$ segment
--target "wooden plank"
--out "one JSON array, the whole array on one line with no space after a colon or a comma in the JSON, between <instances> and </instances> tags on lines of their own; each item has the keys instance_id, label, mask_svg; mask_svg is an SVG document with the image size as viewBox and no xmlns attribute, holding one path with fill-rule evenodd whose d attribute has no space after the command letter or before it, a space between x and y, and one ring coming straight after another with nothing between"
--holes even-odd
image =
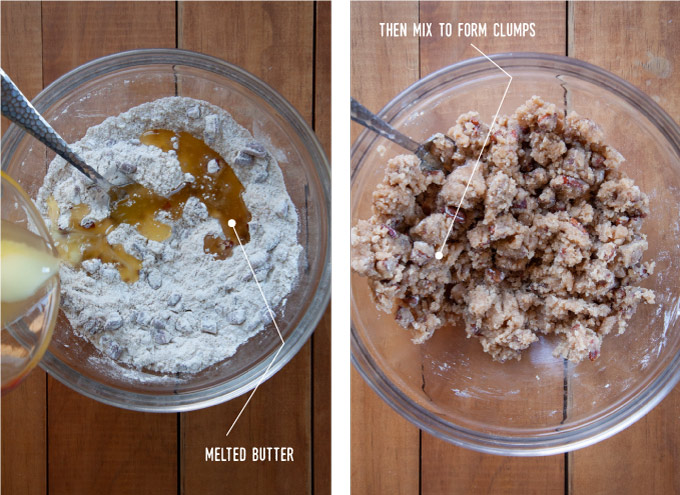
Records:
<instances>
[{"instance_id":1,"label":"wooden plank","mask_svg":"<svg viewBox=\"0 0 680 495\"><path fill-rule=\"evenodd\" d=\"M422 76L459 61L480 55L469 43L474 44L487 54L515 51L538 51L564 55L566 44L566 4L554 2L467 2L445 3L421 2L420 22L432 22L434 27L439 22L454 22L454 31L458 22L486 22L490 31L494 22L536 22L536 34L534 38L511 37L503 38L490 35L484 37L458 38L456 31L452 37L435 36L421 39L420 62ZM422 439L422 492L427 494L472 493L523 493L529 485L531 493L557 494L564 492L564 456L528 458L512 458L482 454L452 445L424 433ZM502 404L502 413L508 417L526 415L526 411L562 410L563 396L563 376L559 373L552 376L542 376L540 381L532 381L517 387L521 392L522 400L507 401ZM472 413L489 414L489 407L495 404L478 397L467 405L458 403L457 407L466 407ZM511 111L514 105L505 105L503 111ZM531 365L529 359L523 359L521 364ZM485 359L481 354L474 358ZM496 109L498 101L491 106Z\"/></svg>"},{"instance_id":2,"label":"wooden plank","mask_svg":"<svg viewBox=\"0 0 680 495\"><path fill-rule=\"evenodd\" d=\"M331 310L329 305L312 338L313 378L312 382L313 390L312 418L313 422L313 459L312 472L313 477L312 494L331 494L331 488L331 365Z\"/></svg>"},{"instance_id":3,"label":"wooden plank","mask_svg":"<svg viewBox=\"0 0 680 495\"><path fill-rule=\"evenodd\" d=\"M306 2L253 2L215 4L211 2L180 2L179 47L213 55L244 68L270 84L290 102L311 124L312 110L314 5Z\"/></svg>"},{"instance_id":4,"label":"wooden plank","mask_svg":"<svg viewBox=\"0 0 680 495\"><path fill-rule=\"evenodd\" d=\"M46 418L46 373L37 368L14 390L0 399L1 415L1 481L0 492L9 494L44 495L47 489ZM1 7L1 44L2 50L0 64L29 99L33 98L42 88L41 12L39 3L27 2L2 2ZM9 127L9 121L2 117L2 133Z\"/></svg>"},{"instance_id":5,"label":"wooden plank","mask_svg":"<svg viewBox=\"0 0 680 495\"><path fill-rule=\"evenodd\" d=\"M680 66L680 5L672 2L575 3L570 4L570 28L573 32L570 45L570 55L600 66L624 78L654 98L676 121L680 121L680 101L676 98L680 91L680 82L674 73ZM569 493L579 494L592 493L680 493L680 475L677 468L680 457L680 430L678 426L680 403L680 388L676 387L655 409L628 429L597 445L569 454Z\"/></svg>"},{"instance_id":6,"label":"wooden plank","mask_svg":"<svg viewBox=\"0 0 680 495\"><path fill-rule=\"evenodd\" d=\"M565 7L564 2L532 2L528 4L521 2L422 2L420 10L421 14L420 22L432 22L434 36L421 38L420 64L422 77L448 65L480 55L469 43L473 43L487 55L515 51L535 51L565 55L566 34ZM536 37L494 37L492 31L494 22L510 23L535 22ZM457 37L457 23L482 23L487 22L487 36ZM453 36L448 37L439 36L438 22L453 22Z\"/></svg>"},{"instance_id":7,"label":"wooden plank","mask_svg":"<svg viewBox=\"0 0 680 495\"><path fill-rule=\"evenodd\" d=\"M674 97L680 88L680 83L675 75L677 68L680 27L678 23L679 6L672 2L626 2L620 5L607 5L603 3L589 4L576 2L570 5L571 14L570 27L574 32L570 39L569 56L580 58L604 68L630 82L649 95L676 120L680 120L680 111L678 99ZM633 24L623 25L619 22L634 22Z\"/></svg>"},{"instance_id":8,"label":"wooden plank","mask_svg":"<svg viewBox=\"0 0 680 495\"><path fill-rule=\"evenodd\" d=\"M225 434L245 402L246 396L204 410L181 414L181 451L180 456L181 482L181 494L221 493L225 486L247 487L248 493L257 494L282 493L311 493L311 468L312 460L311 443L310 356L310 347L308 343L294 359L273 377L260 386L229 437L225 439ZM213 446L245 447L249 461L245 462L205 462L205 448ZM292 447L294 451L293 462L250 462L252 447Z\"/></svg>"},{"instance_id":9,"label":"wooden plank","mask_svg":"<svg viewBox=\"0 0 680 495\"><path fill-rule=\"evenodd\" d=\"M384 493L399 495L414 495L419 493L420 433L418 429L400 416L375 394L354 368L351 372L351 492L358 495Z\"/></svg>"},{"instance_id":10,"label":"wooden plank","mask_svg":"<svg viewBox=\"0 0 680 495\"><path fill-rule=\"evenodd\" d=\"M314 130L329 159L331 154L331 39L331 1L318 1L316 5L316 19L315 26L316 50L314 62L315 66L315 79L314 92L315 96L314 111Z\"/></svg>"},{"instance_id":11,"label":"wooden plank","mask_svg":"<svg viewBox=\"0 0 680 495\"><path fill-rule=\"evenodd\" d=\"M411 37L395 38L381 38L379 22L418 22L418 2L410 2L355 2L351 4L351 80L352 96L372 111L376 113L397 94L419 79L419 65L418 40ZM364 128L352 121L351 128L351 139L353 143Z\"/></svg>"},{"instance_id":12,"label":"wooden plank","mask_svg":"<svg viewBox=\"0 0 680 495\"><path fill-rule=\"evenodd\" d=\"M69 70L95 58L121 51L140 48L165 47L175 47L175 2L138 1L140 2L43 2L43 74L45 85Z\"/></svg>"},{"instance_id":13,"label":"wooden plank","mask_svg":"<svg viewBox=\"0 0 680 495\"><path fill-rule=\"evenodd\" d=\"M47 429L46 414L46 373L40 369L35 369L19 386L1 399L1 410L2 423L0 432L2 449L1 456L1 492L10 494L15 493L30 495L42 495L47 493L46 433Z\"/></svg>"},{"instance_id":14,"label":"wooden plank","mask_svg":"<svg viewBox=\"0 0 680 495\"><path fill-rule=\"evenodd\" d=\"M169 494L177 491L177 415L141 414L103 405L76 393L50 378L48 388L49 491L54 494L79 493L138 493ZM143 2L136 3L100 2L80 2L58 3L47 2L42 5L44 48L43 52L44 80L46 84L67 71L84 62L97 57L127 49L152 46L171 47L175 46L175 7L173 3Z\"/></svg>"},{"instance_id":15,"label":"wooden plank","mask_svg":"<svg viewBox=\"0 0 680 495\"><path fill-rule=\"evenodd\" d=\"M433 463L432 441L426 440L430 436L423 434L423 477L422 494L428 494L542 494L564 494L563 455L545 457L521 458L483 454L473 452L439 441L440 445L436 450L437 455L441 456L441 461ZM426 448L429 453L425 455Z\"/></svg>"},{"instance_id":16,"label":"wooden plank","mask_svg":"<svg viewBox=\"0 0 680 495\"><path fill-rule=\"evenodd\" d=\"M139 413L97 403L74 392L52 378L49 382L49 413L48 424L49 446L49 494L95 493L132 494L139 493L165 495L177 492L177 414Z\"/></svg>"},{"instance_id":17,"label":"wooden plank","mask_svg":"<svg viewBox=\"0 0 680 495\"><path fill-rule=\"evenodd\" d=\"M204 463L205 446L225 445L224 435L245 402L246 396L212 408L182 415L181 438L182 493L220 493L227 482L231 486L249 486L249 493L309 493L312 488L312 431L311 342L308 342L286 367L259 388L226 443L230 446L242 446L249 450L259 446L289 446L295 449L294 462L276 463ZM182 2L180 6L179 47L213 55L242 67L261 78L288 99L311 125L313 116L314 4L307 2L229 2L217 4L212 2Z\"/></svg>"},{"instance_id":18,"label":"wooden plank","mask_svg":"<svg viewBox=\"0 0 680 495\"><path fill-rule=\"evenodd\" d=\"M32 2L3 2L2 7L2 49L1 58L2 68L29 99L35 97L42 88L42 42L40 5ZM3 134L11 122L2 116L2 131Z\"/></svg>"},{"instance_id":19,"label":"wooden plank","mask_svg":"<svg viewBox=\"0 0 680 495\"><path fill-rule=\"evenodd\" d=\"M593 446L569 454L569 494L603 494L614 493L622 495L634 495L642 493L675 494L680 493L680 474L677 469L680 456L680 435L677 430L680 419L680 388L676 387L654 410L627 429L611 438Z\"/></svg>"},{"instance_id":20,"label":"wooden plank","mask_svg":"<svg viewBox=\"0 0 680 495\"><path fill-rule=\"evenodd\" d=\"M312 338L313 390L313 402L312 406L313 416L313 463L312 467L313 475L312 493L319 495L330 494L331 490L331 308L330 303ZM315 41L314 129L329 159L331 150L331 3L326 1L316 2Z\"/></svg>"},{"instance_id":21,"label":"wooden plank","mask_svg":"<svg viewBox=\"0 0 680 495\"><path fill-rule=\"evenodd\" d=\"M419 493L419 462L420 434L417 428L402 418L385 404L370 388L356 371L352 369L351 388L351 483L352 493L357 495L379 493L412 495ZM418 40L413 38L384 38L380 36L379 22L416 22L418 18L418 2L351 2L351 94L368 108L376 112L397 94L419 78L418 63ZM352 141L356 139L363 128L352 122Z\"/></svg>"}]
</instances>

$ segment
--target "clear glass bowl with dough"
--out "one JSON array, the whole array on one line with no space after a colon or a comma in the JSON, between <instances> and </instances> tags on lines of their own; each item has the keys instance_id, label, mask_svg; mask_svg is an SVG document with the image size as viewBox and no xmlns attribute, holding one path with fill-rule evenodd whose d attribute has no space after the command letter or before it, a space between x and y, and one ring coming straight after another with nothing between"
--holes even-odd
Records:
<instances>
[{"instance_id":1,"label":"clear glass bowl with dough","mask_svg":"<svg viewBox=\"0 0 680 495\"><path fill-rule=\"evenodd\" d=\"M361 375L392 408L423 430L457 445L489 453L516 455L549 455L587 446L617 433L643 416L664 398L680 379L680 127L651 98L621 79L597 67L572 59L542 54L513 53L494 56L494 61L514 77L500 114L508 114L533 95L575 111L603 126L607 141L625 156L624 169L649 196L651 212L642 226L650 245L643 259L657 261L656 273L642 284L656 291L657 305L640 305L625 334L606 336L599 359L574 365L552 356L552 344L545 338L533 345L519 362L514 360L501 364L484 354L477 339L466 339L463 325L440 328L424 345L412 344L409 333L396 324L393 316L376 310L366 279L352 273L351 332L352 360ZM388 103L379 114L394 126L420 143L436 132L446 132L460 114L472 110L479 111L484 121L490 124L509 79L486 59L476 58L447 67L415 83ZM371 133L363 132L352 148L351 224L371 216L371 193L382 178L387 159L404 151Z\"/></svg>"},{"instance_id":2,"label":"clear glass bowl with dough","mask_svg":"<svg viewBox=\"0 0 680 495\"><path fill-rule=\"evenodd\" d=\"M298 275L298 281L283 307L277 311L277 319L285 344L264 379L275 374L297 353L311 335L326 307L330 294L330 168L326 157L315 135L297 111L282 97L262 81L240 68L213 57L188 51L169 49L144 49L114 54L87 63L66 74L44 89L33 101L34 105L69 143L80 139L88 128L142 103L167 96L179 95L207 101L227 110L249 132L269 137L268 147L277 148L288 161L280 164L288 192L299 215L298 239L304 250L304 259ZM196 374L166 376L124 367L107 358L86 340L74 335L65 316L60 313L51 343L40 365L59 381L85 395L106 403L134 410L167 412L192 410L227 401L253 389L282 345L272 324L239 348L235 355ZM11 127L2 140L2 169L8 171L34 199L41 184L47 167L54 155L34 139Z\"/></svg>"}]
</instances>

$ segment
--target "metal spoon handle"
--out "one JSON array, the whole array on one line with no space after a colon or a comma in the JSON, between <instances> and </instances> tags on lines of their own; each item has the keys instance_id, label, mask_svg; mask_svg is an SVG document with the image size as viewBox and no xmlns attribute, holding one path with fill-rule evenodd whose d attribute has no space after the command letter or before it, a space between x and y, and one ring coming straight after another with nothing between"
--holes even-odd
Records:
<instances>
[{"instance_id":1,"label":"metal spoon handle","mask_svg":"<svg viewBox=\"0 0 680 495\"><path fill-rule=\"evenodd\" d=\"M77 154L73 152L65 141L45 120L35 109L4 71L0 68L1 86L1 110L2 114L29 133L63 158L105 191L110 191L112 185L95 170L87 165Z\"/></svg>"},{"instance_id":2,"label":"metal spoon handle","mask_svg":"<svg viewBox=\"0 0 680 495\"><path fill-rule=\"evenodd\" d=\"M418 153L420 144L399 132L387 123L375 115L353 98L351 98L351 119L356 122L373 131L413 153Z\"/></svg>"}]
</instances>

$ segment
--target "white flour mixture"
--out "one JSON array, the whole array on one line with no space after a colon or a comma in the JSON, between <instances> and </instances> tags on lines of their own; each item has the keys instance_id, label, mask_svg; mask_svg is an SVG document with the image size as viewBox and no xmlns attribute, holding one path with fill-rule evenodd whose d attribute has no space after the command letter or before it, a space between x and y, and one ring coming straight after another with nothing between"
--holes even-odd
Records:
<instances>
[{"instance_id":1,"label":"white flour mixture","mask_svg":"<svg viewBox=\"0 0 680 495\"><path fill-rule=\"evenodd\" d=\"M60 271L62 289L62 306L76 333L88 339L108 357L136 367L163 372L197 372L234 354L239 346L263 329L271 320L242 252L237 245L228 259L220 260L203 251L204 238L209 235L224 237L219 221L209 216L206 207L198 198L192 197L186 203L182 216L175 221L162 213L156 217L171 226L172 234L163 242L151 241L140 234L134 226L122 224L107 235L108 244L121 244L127 253L142 261L139 280L133 283L122 282L116 265L92 259L73 266L64 262ZM243 199L253 218L249 223L250 239L245 248L264 293L273 309L282 307L296 280L302 247L297 242L298 216L286 190L281 171L273 156L225 111L206 102L182 97L169 97L141 105L90 129L73 147L86 161L114 184L125 184L129 178L164 196L195 178L182 172L175 152L141 144L139 136L150 129L166 129L177 132L187 132L202 140L226 160L245 188ZM47 203L50 196L56 200L60 214L57 228L68 225L73 207L81 203L90 206L89 219L97 221L109 216L108 204L90 181L57 157L51 164L38 197L38 204L49 226ZM215 171L213 163L208 166L207 174Z\"/></svg>"}]
</instances>

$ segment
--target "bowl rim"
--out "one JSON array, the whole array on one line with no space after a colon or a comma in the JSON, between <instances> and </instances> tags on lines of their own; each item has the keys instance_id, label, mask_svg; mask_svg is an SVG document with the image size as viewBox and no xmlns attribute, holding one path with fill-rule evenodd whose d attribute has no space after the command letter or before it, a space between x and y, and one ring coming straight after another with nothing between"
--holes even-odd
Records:
<instances>
[{"instance_id":1,"label":"bowl rim","mask_svg":"<svg viewBox=\"0 0 680 495\"><path fill-rule=\"evenodd\" d=\"M67 72L45 87L31 102L40 113L73 89L95 78L127 68L158 65L181 65L223 76L254 93L274 109L289 125L307 147L320 185L325 207L326 249L323 255L323 265L316 290L307 310L282 346L277 346L254 367L230 381L183 394L171 393L161 395L132 392L104 384L83 375L64 363L47 350L39 364L48 373L65 385L81 394L103 403L126 409L145 412L184 412L203 408L222 403L244 394L257 387L273 376L293 358L309 339L322 317L330 300L331 244L330 214L331 210L330 165L325 152L314 132L304 118L283 96L262 80L240 67L213 56L193 51L173 48L145 48L118 52L91 60ZM6 157L13 155L24 133L13 123L1 139L3 171L10 162ZM305 331L289 345L290 338L302 326ZM225 389L225 383L236 382L236 387L230 391ZM276 359L270 366L273 355Z\"/></svg>"},{"instance_id":2,"label":"bowl rim","mask_svg":"<svg viewBox=\"0 0 680 495\"><path fill-rule=\"evenodd\" d=\"M414 425L436 437L458 446L489 454L519 456L532 456L560 454L589 446L612 436L639 420L667 396L680 380L680 349L665 369L636 396L613 413L584 425L565 431L533 437L493 435L458 426L441 418L410 399L390 381L362 343L353 319L351 323L351 360L354 367L368 384L391 408ZM564 73L592 83L605 84L607 90L625 101L652 122L680 157L680 127L654 100L630 83L602 68L576 58L535 52L509 52L489 55L490 59L510 72L513 68L530 67L534 69L558 69ZM438 79L450 75L442 84L447 84L459 77L468 77L472 71L484 72L496 70L490 67L485 57L473 57L442 68L416 81L391 99L376 115L389 121L390 114L407 95L433 83ZM378 137L365 128L351 147L351 180L353 184L361 162ZM353 296L350 309L354 311L355 302ZM363 145L363 154L357 155ZM419 98L434 90L430 89ZM644 103L643 107L636 99Z\"/></svg>"}]
</instances>

